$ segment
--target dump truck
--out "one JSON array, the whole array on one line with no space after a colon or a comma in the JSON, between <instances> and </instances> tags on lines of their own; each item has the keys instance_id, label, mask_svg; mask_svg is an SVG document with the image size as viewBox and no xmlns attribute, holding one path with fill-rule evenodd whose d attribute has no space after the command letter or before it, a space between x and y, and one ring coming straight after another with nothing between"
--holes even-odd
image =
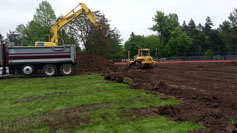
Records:
<instances>
[{"instance_id":1,"label":"dump truck","mask_svg":"<svg viewBox=\"0 0 237 133\"><path fill-rule=\"evenodd\" d=\"M134 66L135 66L141 69L142 68L153 68L155 64L155 61L154 61L152 56L150 56L150 49L146 48L140 48L142 49L138 49L138 53L136 56L135 55L133 60L130 60L130 52L128 52L128 64L130 68Z\"/></svg>"},{"instance_id":2,"label":"dump truck","mask_svg":"<svg viewBox=\"0 0 237 133\"><path fill-rule=\"evenodd\" d=\"M1 36L0 43L0 77L8 76L10 74L23 74L29 76L33 74L38 70L42 70L44 75L50 77L55 76L58 72L62 75L69 75L73 74L73 69L76 62L76 45L67 45L59 46L58 41L60 37L59 37L58 33L61 28L80 15L84 13L86 15L96 28L98 28L106 38L109 34L108 29L101 24L97 23L92 12L88 9L86 5L81 3L63 17L56 22L51 28L50 33L50 37L49 42L45 42L39 41L35 42L35 46L17 46L11 45L10 39L7 41L2 40ZM80 5L83 9L76 10Z\"/></svg>"},{"instance_id":3,"label":"dump truck","mask_svg":"<svg viewBox=\"0 0 237 133\"><path fill-rule=\"evenodd\" d=\"M39 47L31 46L33 47L25 46L26 47L20 46L6 47L6 45L2 44L0 44L0 75L1 77L6 76L10 74L23 74L29 76L33 74L38 70L42 70L43 74L48 77L55 76L59 71L61 75L72 75L73 73L73 69L76 62L76 49L75 45L60 46L50 47Z\"/></svg>"}]
</instances>

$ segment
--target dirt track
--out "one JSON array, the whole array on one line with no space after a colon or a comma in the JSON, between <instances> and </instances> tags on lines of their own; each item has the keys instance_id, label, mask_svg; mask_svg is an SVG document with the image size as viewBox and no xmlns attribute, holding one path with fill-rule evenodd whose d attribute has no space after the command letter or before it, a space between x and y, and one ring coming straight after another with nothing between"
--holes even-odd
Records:
<instances>
[{"instance_id":1,"label":"dirt track","mask_svg":"<svg viewBox=\"0 0 237 133\"><path fill-rule=\"evenodd\" d=\"M160 92L170 96L175 96L177 100L182 100L183 104L176 106L170 106L158 107L160 115L165 115L170 116L173 120L180 121L184 121L188 120L200 123L211 129L210 133L211 132L237 132L237 73L237 63L204 63L202 64L159 64L153 69L130 69L124 74L131 78L135 81L131 86L138 89L146 89L150 93L155 93Z\"/></svg>"}]
</instances>

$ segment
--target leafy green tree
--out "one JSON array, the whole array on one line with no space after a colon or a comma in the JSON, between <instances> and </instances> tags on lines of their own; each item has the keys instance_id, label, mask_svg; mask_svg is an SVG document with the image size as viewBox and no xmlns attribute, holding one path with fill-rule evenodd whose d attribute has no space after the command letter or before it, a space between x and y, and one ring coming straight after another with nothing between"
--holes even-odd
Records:
<instances>
[{"instance_id":1,"label":"leafy green tree","mask_svg":"<svg viewBox=\"0 0 237 133\"><path fill-rule=\"evenodd\" d=\"M131 51L130 52L131 57L135 56L138 52L138 49L143 48L145 48L145 37L140 35L135 35L133 32L130 36L130 39L129 37L128 41L125 42L125 52Z\"/></svg>"},{"instance_id":2,"label":"leafy green tree","mask_svg":"<svg viewBox=\"0 0 237 133\"><path fill-rule=\"evenodd\" d=\"M152 26L151 29L152 30L159 33L160 37L160 43L161 48L158 48L159 50L163 48L168 41L170 37L170 32L176 28L177 27L179 27L178 17L177 14L173 14L165 15L165 13L160 11L157 11L155 16L154 16L153 20L155 23L156 24Z\"/></svg>"},{"instance_id":3,"label":"leafy green tree","mask_svg":"<svg viewBox=\"0 0 237 133\"><path fill-rule=\"evenodd\" d=\"M158 55L157 50L157 44L160 45L159 42L159 36L155 35L150 35L146 37L145 38L145 45L142 47L147 48L149 48L151 51L151 56L156 57L157 57L157 53Z\"/></svg>"},{"instance_id":4,"label":"leafy green tree","mask_svg":"<svg viewBox=\"0 0 237 133\"><path fill-rule=\"evenodd\" d=\"M185 56L186 52L188 52L190 48L192 42L191 38L184 33L180 28L178 28L171 33L171 37L168 42L165 48L163 55L168 56Z\"/></svg>"},{"instance_id":5,"label":"leafy green tree","mask_svg":"<svg viewBox=\"0 0 237 133\"><path fill-rule=\"evenodd\" d=\"M177 14L172 14L166 15L162 12L161 11L157 11L155 16L153 19L153 20L155 23L156 24L151 27L151 30L158 32L158 33L160 36L160 45L158 45L158 50L159 56L178 56L182 55L189 50L191 42L192 41L189 36L186 35L181 29L181 27L178 21L178 17ZM179 38L182 37L184 38L182 39L186 39L188 40L183 40Z\"/></svg>"},{"instance_id":6,"label":"leafy green tree","mask_svg":"<svg viewBox=\"0 0 237 133\"><path fill-rule=\"evenodd\" d=\"M125 42L125 53L126 55L129 50L132 58L134 56L138 53L138 49L143 48L149 48L151 51L151 56L157 56L157 43L159 43L159 37L157 35L153 35L147 36L135 35L132 31L132 35L131 33L129 40Z\"/></svg>"},{"instance_id":7,"label":"leafy green tree","mask_svg":"<svg viewBox=\"0 0 237 133\"><path fill-rule=\"evenodd\" d=\"M46 1L42 1L39 5L40 6L36 9L36 13L34 16L32 21L25 25L21 24L17 26L16 31L19 33L21 38L20 38L22 45L34 45L34 42L37 41L49 41L50 27L54 24L56 20L56 16L50 4ZM30 44L27 44L28 43Z\"/></svg>"}]
</instances>

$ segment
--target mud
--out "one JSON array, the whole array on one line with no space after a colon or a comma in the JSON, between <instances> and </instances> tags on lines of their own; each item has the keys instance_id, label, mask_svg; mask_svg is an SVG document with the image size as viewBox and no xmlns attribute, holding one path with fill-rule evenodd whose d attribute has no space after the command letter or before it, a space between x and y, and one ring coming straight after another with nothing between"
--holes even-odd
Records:
<instances>
[{"instance_id":1,"label":"mud","mask_svg":"<svg viewBox=\"0 0 237 133\"><path fill-rule=\"evenodd\" d=\"M177 100L181 100L183 102L181 105L175 106L168 105L168 106L157 107L159 114L169 116L173 120L178 121L192 121L201 124L210 129L211 130L203 130L197 132L235 132L237 128L234 124L237 120L237 68L236 63L207 63L203 64L159 64L153 69L130 69L124 72L124 76L132 78L134 82L130 86L137 89L145 89L148 93L152 93L156 94L159 92L167 95L168 96L174 96Z\"/></svg>"}]
</instances>

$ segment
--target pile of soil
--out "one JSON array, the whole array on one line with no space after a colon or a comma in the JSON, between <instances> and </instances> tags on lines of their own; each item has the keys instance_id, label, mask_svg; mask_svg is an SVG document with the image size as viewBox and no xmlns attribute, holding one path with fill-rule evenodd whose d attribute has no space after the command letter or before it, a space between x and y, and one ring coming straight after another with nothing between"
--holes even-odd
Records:
<instances>
[{"instance_id":1,"label":"pile of soil","mask_svg":"<svg viewBox=\"0 0 237 133\"><path fill-rule=\"evenodd\" d=\"M85 52L86 51L82 52L77 52L77 65L75 67L75 72L76 74L89 73L94 73L92 72L101 73L107 73L118 70L117 69L117 66L115 65L107 59L102 55L90 52Z\"/></svg>"}]
</instances>

